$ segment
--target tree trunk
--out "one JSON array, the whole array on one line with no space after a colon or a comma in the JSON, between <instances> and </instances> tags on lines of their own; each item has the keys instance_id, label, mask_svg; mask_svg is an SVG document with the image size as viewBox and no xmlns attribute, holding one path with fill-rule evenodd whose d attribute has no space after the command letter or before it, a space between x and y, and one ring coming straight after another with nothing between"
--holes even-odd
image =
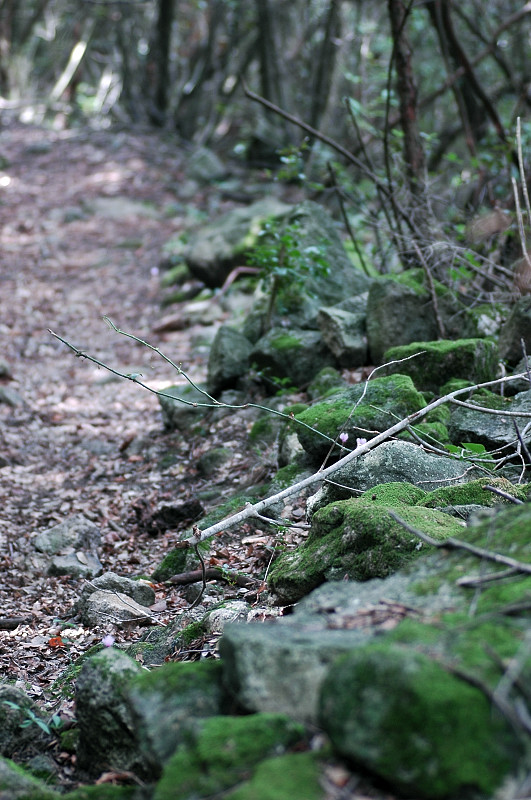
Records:
<instances>
[{"instance_id":1,"label":"tree trunk","mask_svg":"<svg viewBox=\"0 0 531 800\"><path fill-rule=\"evenodd\" d=\"M405 28L408 12L402 0L388 0L388 5L394 49L393 50L397 81L397 92L399 100L400 122L404 137L403 149L407 181L410 192L413 197L419 197L424 193L425 160L424 151L418 127L417 108L417 88L412 66L412 49L405 32Z\"/></svg>"}]
</instances>

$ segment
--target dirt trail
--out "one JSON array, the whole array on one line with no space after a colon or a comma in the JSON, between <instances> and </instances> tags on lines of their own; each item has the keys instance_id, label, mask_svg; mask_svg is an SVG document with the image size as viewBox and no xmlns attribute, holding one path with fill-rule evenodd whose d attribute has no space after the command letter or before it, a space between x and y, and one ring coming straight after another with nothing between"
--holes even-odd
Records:
<instances>
[{"instance_id":1,"label":"dirt trail","mask_svg":"<svg viewBox=\"0 0 531 800\"><path fill-rule=\"evenodd\" d=\"M54 620L67 614L79 590L78 581L43 576L32 569L31 536L75 513L83 513L100 525L105 543L103 558L106 569L119 568L122 574L152 568L169 543L139 540L127 525L134 499L170 491L178 472L156 470L156 453L163 439L157 398L126 382L112 380L107 373L74 356L47 332L50 328L103 361L121 369L141 372L150 385L168 384L174 377L168 367L152 357L146 349L114 333L101 321L104 313L122 328L161 346L174 360L183 362L196 380L204 375L206 352L192 349L193 330L166 334L163 340L151 334L152 325L161 317L158 266L163 242L179 231L179 206L175 193L183 174L184 154L152 134L55 132L17 126L1 131L0 152L4 162L0 170L0 359L7 361L13 378L0 384L21 396L16 406L0 402L0 600L0 616L24 616L32 621L14 631L0 632L0 671L5 677L31 680L36 692L55 675L63 655L48 647L56 625ZM124 443L139 435L148 437L153 459L123 452ZM181 440L175 444L186 461L193 453L194 443ZM102 633L84 633L78 642L81 649ZM193 201L208 203L204 195Z\"/></svg>"}]
</instances>

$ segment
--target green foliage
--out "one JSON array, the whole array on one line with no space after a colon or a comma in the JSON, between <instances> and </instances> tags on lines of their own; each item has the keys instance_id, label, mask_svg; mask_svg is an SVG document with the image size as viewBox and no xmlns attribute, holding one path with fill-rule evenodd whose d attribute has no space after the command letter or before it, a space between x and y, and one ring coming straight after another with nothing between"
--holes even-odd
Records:
<instances>
[{"instance_id":1,"label":"green foliage","mask_svg":"<svg viewBox=\"0 0 531 800\"><path fill-rule=\"evenodd\" d=\"M24 714L25 718L20 725L22 729L35 725L48 735L52 735L52 732L57 731L61 728L62 724L61 718L57 714L52 715L49 721L47 722L36 714L32 709L28 707L24 708L18 704L4 699L2 702L9 707Z\"/></svg>"},{"instance_id":2,"label":"green foliage","mask_svg":"<svg viewBox=\"0 0 531 800\"><path fill-rule=\"evenodd\" d=\"M269 220L263 225L258 237L258 242L249 256L249 263L258 268L260 277L269 293L270 299L267 315L267 327L270 327L272 311L277 298L281 298L282 292L296 293L302 289L309 278L326 276L331 268L323 253L323 249L314 245L302 247L300 243L300 226L297 220L285 226L275 220Z\"/></svg>"}]
</instances>

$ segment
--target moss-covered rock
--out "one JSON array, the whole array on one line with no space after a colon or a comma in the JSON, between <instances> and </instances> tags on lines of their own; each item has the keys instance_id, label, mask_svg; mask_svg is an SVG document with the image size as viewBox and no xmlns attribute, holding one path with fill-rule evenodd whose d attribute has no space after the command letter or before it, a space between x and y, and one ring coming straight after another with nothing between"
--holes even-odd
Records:
<instances>
[{"instance_id":1,"label":"moss-covered rock","mask_svg":"<svg viewBox=\"0 0 531 800\"><path fill-rule=\"evenodd\" d=\"M436 315L426 277L422 270L414 269L395 275L388 275L374 282L370 287L367 308L367 332L372 363L380 364L384 362L384 354L392 347L406 345L412 342L424 342L436 340L439 335ZM477 336L477 322L467 309L448 288L435 281L434 283L439 315L443 322L447 338L472 337Z\"/></svg>"},{"instance_id":2,"label":"moss-covered rock","mask_svg":"<svg viewBox=\"0 0 531 800\"><path fill-rule=\"evenodd\" d=\"M475 338L475 339L442 340L423 342L413 342L409 344L393 347L386 351L383 357L384 363L401 360L401 363L391 364L384 369L387 374L400 373L410 375L417 389L438 392L441 386L451 379L466 379L478 383L494 380L497 376L498 360L497 346L493 340Z\"/></svg>"},{"instance_id":3,"label":"moss-covered rock","mask_svg":"<svg viewBox=\"0 0 531 800\"><path fill-rule=\"evenodd\" d=\"M285 800L290 797L294 800L324 800L325 795L320 783L320 773L319 762L313 753L294 753L264 760L259 764L252 778L235 790L224 796L228 800Z\"/></svg>"},{"instance_id":4,"label":"moss-covered rock","mask_svg":"<svg viewBox=\"0 0 531 800\"><path fill-rule=\"evenodd\" d=\"M264 379L266 388L273 389L281 387L281 380L290 382L293 387L306 387L315 375L325 367L335 365L335 358L326 346L318 332L310 330L277 327L270 330L257 342L250 355L250 362L257 369Z\"/></svg>"},{"instance_id":5,"label":"moss-covered rock","mask_svg":"<svg viewBox=\"0 0 531 800\"><path fill-rule=\"evenodd\" d=\"M415 504L430 508L445 508L449 506L475 505L489 507L496 506L502 504L507 505L513 501L485 488L487 486L491 486L521 501L526 501L530 489L529 485L516 485L504 478L484 477L463 484L442 487L430 492L417 500Z\"/></svg>"},{"instance_id":6,"label":"moss-covered rock","mask_svg":"<svg viewBox=\"0 0 531 800\"><path fill-rule=\"evenodd\" d=\"M167 764L155 790L154 800L176 800L194 797L211 797L234 786L246 777L259 761L274 754L278 754L304 738L304 728L282 714L258 714L244 717L213 717L199 723L187 735L186 742L181 745Z\"/></svg>"},{"instance_id":7,"label":"moss-covered rock","mask_svg":"<svg viewBox=\"0 0 531 800\"><path fill-rule=\"evenodd\" d=\"M114 647L97 654L85 663L77 681L76 702L79 731L78 762L83 769L95 775L105 769L129 770L148 780L159 776L164 762L170 757L194 719L220 713L222 699L220 664L216 662L170 663L152 672L141 670L137 663Z\"/></svg>"},{"instance_id":8,"label":"moss-covered rock","mask_svg":"<svg viewBox=\"0 0 531 800\"><path fill-rule=\"evenodd\" d=\"M511 769L515 767L521 751L518 740L507 721L495 710L483 692L455 675L426 655L395 645L385 643L368 645L339 659L330 671L323 686L321 698L321 721L337 752L370 770L404 792L424 798L464 797L475 791L490 796Z\"/></svg>"},{"instance_id":9,"label":"moss-covered rock","mask_svg":"<svg viewBox=\"0 0 531 800\"><path fill-rule=\"evenodd\" d=\"M342 580L346 576L352 580L361 581L388 576L428 548L389 515L389 507L397 507L397 513L409 525L423 530L438 540L457 535L462 529L462 525L448 515L436 511L406 506L405 497L419 497L414 488L407 484L404 492L395 485L385 488L379 487L376 493L367 492L361 498L335 502L321 509L313 516L311 530L307 540L294 551L281 554L269 572L268 585L281 602L295 602L326 580Z\"/></svg>"},{"instance_id":10,"label":"moss-covered rock","mask_svg":"<svg viewBox=\"0 0 531 800\"><path fill-rule=\"evenodd\" d=\"M377 378L366 383L357 385L337 394L297 415L296 420L308 427L298 426L297 433L303 448L315 461L322 461L330 449L331 443L341 431L348 433L350 447L355 446L356 438L372 438L376 433L384 431L401 419L425 407L426 403L421 393L417 391L409 376L397 374L389 377ZM336 446L333 455L337 457L341 450ZM314 433L312 429L324 434L325 438Z\"/></svg>"},{"instance_id":11,"label":"moss-covered rock","mask_svg":"<svg viewBox=\"0 0 531 800\"><path fill-rule=\"evenodd\" d=\"M21 767L8 759L0 757L0 797L10 800L59 800L61 795L52 790L42 781L34 777Z\"/></svg>"}]
</instances>

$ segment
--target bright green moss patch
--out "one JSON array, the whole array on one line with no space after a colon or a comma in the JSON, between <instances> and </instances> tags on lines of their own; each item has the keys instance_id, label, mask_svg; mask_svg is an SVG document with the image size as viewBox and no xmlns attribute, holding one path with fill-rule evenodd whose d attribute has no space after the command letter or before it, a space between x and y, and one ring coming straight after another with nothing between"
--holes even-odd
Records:
<instances>
[{"instance_id":1,"label":"bright green moss patch","mask_svg":"<svg viewBox=\"0 0 531 800\"><path fill-rule=\"evenodd\" d=\"M258 762L295 744L304 737L304 729L282 714L257 714L244 717L215 717L199 722L195 730L189 732L186 743L180 746L166 766L154 794L155 800L176 800L193 797L209 797L235 785L248 776L249 772Z\"/></svg>"},{"instance_id":2,"label":"bright green moss patch","mask_svg":"<svg viewBox=\"0 0 531 800\"><path fill-rule=\"evenodd\" d=\"M423 505L422 500L426 497L427 492L409 483L403 482L392 482L378 485L360 495L356 502L363 504L376 504L385 506L408 505Z\"/></svg>"},{"instance_id":3,"label":"bright green moss patch","mask_svg":"<svg viewBox=\"0 0 531 800\"><path fill-rule=\"evenodd\" d=\"M364 499L337 501L317 511L313 518L309 537L297 550L280 556L269 572L269 586L280 597L293 603L326 580L342 580L346 575L352 580L364 581L373 578L383 578L393 573L408 562L431 549L392 518L387 509L390 499L397 506L397 497L405 498L407 490L414 496L414 486L404 490L389 483L386 488L376 487L380 493L380 502L369 500L373 495L365 492ZM403 500L396 512L406 523L427 533L437 540L458 535L463 529L459 522L448 515L434 510L407 506Z\"/></svg>"},{"instance_id":4,"label":"bright green moss patch","mask_svg":"<svg viewBox=\"0 0 531 800\"><path fill-rule=\"evenodd\" d=\"M506 720L494 711L487 697L479 690L456 676L424 654L391 644L381 643L362 647L338 659L325 680L321 697L321 721L336 750L347 758L364 766L410 795L431 799L464 795L471 790L491 795L514 766L521 752L517 739Z\"/></svg>"},{"instance_id":5,"label":"bright green moss patch","mask_svg":"<svg viewBox=\"0 0 531 800\"><path fill-rule=\"evenodd\" d=\"M331 443L312 433L311 428L317 430L334 440L341 430L348 434L350 446L355 446L356 437L372 438L368 431L383 431L395 424L397 420L425 407L426 403L421 393L417 391L410 377L398 374L389 377L379 378L351 387L329 399L315 405L298 415L296 419L308 426L297 428L298 437L304 449L312 456L323 458L328 452Z\"/></svg>"},{"instance_id":6,"label":"bright green moss patch","mask_svg":"<svg viewBox=\"0 0 531 800\"><path fill-rule=\"evenodd\" d=\"M484 488L488 484L520 500L526 500L529 489L528 485L515 485L504 478L494 478L485 477L464 484L442 487L428 493L425 497L418 500L416 504L431 508L443 507L455 505L469 505L494 506L502 504L508 505L511 501Z\"/></svg>"},{"instance_id":7,"label":"bright green moss patch","mask_svg":"<svg viewBox=\"0 0 531 800\"><path fill-rule=\"evenodd\" d=\"M191 691L195 693L210 691L212 686L219 687L221 680L221 665L219 661L208 660L195 662L170 662L151 672L143 671L136 676L133 683L141 693L148 693L155 691L159 694L171 696L175 693L183 694Z\"/></svg>"},{"instance_id":8,"label":"bright green moss patch","mask_svg":"<svg viewBox=\"0 0 531 800\"><path fill-rule=\"evenodd\" d=\"M409 359L386 367L386 373L400 372L410 375L415 385L422 390L438 391L441 385L452 379L465 379L480 383L495 379L498 365L498 350L495 342L487 339L466 339L416 342L391 348L385 352L383 359L384 363Z\"/></svg>"},{"instance_id":9,"label":"bright green moss patch","mask_svg":"<svg viewBox=\"0 0 531 800\"><path fill-rule=\"evenodd\" d=\"M224 796L224 800L324 800L325 794L319 782L320 772L319 763L313 753L295 753L268 759L259 764L252 778L246 783Z\"/></svg>"}]
</instances>

